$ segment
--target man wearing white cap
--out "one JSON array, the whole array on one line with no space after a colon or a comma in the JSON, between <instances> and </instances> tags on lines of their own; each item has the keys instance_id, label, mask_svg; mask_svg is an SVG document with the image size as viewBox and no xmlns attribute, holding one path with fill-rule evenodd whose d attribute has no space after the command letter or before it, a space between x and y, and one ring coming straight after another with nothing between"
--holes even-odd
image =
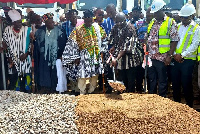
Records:
<instances>
[{"instance_id":1,"label":"man wearing white cap","mask_svg":"<svg viewBox=\"0 0 200 134\"><path fill-rule=\"evenodd\" d=\"M187 106L188 104L191 108L193 105L193 95L192 80L192 76L195 63L196 62L197 50L199 44L200 38L200 28L198 24L197 24L193 21L194 15L196 12L196 10L193 4L188 3L182 7L180 11L179 15L181 18L182 23L178 26L178 32L180 40L179 41L176 48L174 56L174 66L172 66L172 79L173 97L175 101L180 102L181 102L181 86L182 86Z\"/></svg>"},{"instance_id":2,"label":"man wearing white cap","mask_svg":"<svg viewBox=\"0 0 200 134\"><path fill-rule=\"evenodd\" d=\"M162 0L154 0L152 3L150 13L154 13L154 17L150 23L149 22L148 31L148 37L147 42L149 46L149 56L152 61L152 66L148 68L148 74L150 83L150 87L148 91L150 94L157 93L157 79L158 81L158 94L161 96L166 97L167 91L167 66L165 65L169 65L171 63L171 59L172 55L173 54L177 44L178 40L177 26L174 20L170 18L165 15L162 9L167 4Z\"/></svg>"},{"instance_id":3,"label":"man wearing white cap","mask_svg":"<svg viewBox=\"0 0 200 134\"><path fill-rule=\"evenodd\" d=\"M17 91L30 92L31 86L31 66L30 49L31 45L30 44L30 38L31 28L30 28L26 26L22 26L22 22L20 13L18 11L14 10L9 10L8 14L12 21L12 25L5 28L5 30L3 36L3 40L5 44L6 42L7 48L7 54L9 65L9 76L10 84L8 88L9 89L11 90L16 89Z\"/></svg>"}]
</instances>

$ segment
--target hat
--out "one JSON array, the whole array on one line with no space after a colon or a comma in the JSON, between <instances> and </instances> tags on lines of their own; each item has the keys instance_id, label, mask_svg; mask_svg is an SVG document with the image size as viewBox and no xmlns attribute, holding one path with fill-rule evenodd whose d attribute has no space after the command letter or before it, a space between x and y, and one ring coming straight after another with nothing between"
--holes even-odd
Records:
<instances>
[{"instance_id":1,"label":"hat","mask_svg":"<svg viewBox=\"0 0 200 134\"><path fill-rule=\"evenodd\" d=\"M90 10L85 10L83 14L84 14L84 18L92 18L94 15L92 11Z\"/></svg>"},{"instance_id":2,"label":"hat","mask_svg":"<svg viewBox=\"0 0 200 134\"><path fill-rule=\"evenodd\" d=\"M167 4L162 0L154 0L151 5L151 9L150 13L154 13L162 9L163 9L163 7Z\"/></svg>"},{"instance_id":3,"label":"hat","mask_svg":"<svg viewBox=\"0 0 200 134\"><path fill-rule=\"evenodd\" d=\"M187 17L192 15L196 13L196 10L193 4L188 3L182 7L180 11L179 16Z\"/></svg>"},{"instance_id":4,"label":"hat","mask_svg":"<svg viewBox=\"0 0 200 134\"><path fill-rule=\"evenodd\" d=\"M7 6L5 7L3 7L4 12L8 12L13 9Z\"/></svg>"},{"instance_id":5,"label":"hat","mask_svg":"<svg viewBox=\"0 0 200 134\"><path fill-rule=\"evenodd\" d=\"M44 22L48 20L49 19L53 19L54 14L52 13L46 13L48 14L44 14L42 17L42 18Z\"/></svg>"},{"instance_id":6,"label":"hat","mask_svg":"<svg viewBox=\"0 0 200 134\"><path fill-rule=\"evenodd\" d=\"M126 15L128 15L128 10L123 10L123 13Z\"/></svg>"},{"instance_id":7,"label":"hat","mask_svg":"<svg viewBox=\"0 0 200 134\"><path fill-rule=\"evenodd\" d=\"M13 9L9 11L8 14L10 18L12 21L13 22L20 20L21 20L21 16L19 12Z\"/></svg>"}]
</instances>

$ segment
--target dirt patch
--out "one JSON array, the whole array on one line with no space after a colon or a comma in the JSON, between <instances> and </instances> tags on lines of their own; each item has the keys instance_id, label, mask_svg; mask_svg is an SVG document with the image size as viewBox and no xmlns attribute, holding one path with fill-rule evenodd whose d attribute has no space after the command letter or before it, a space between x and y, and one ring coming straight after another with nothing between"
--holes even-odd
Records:
<instances>
[{"instance_id":1,"label":"dirt patch","mask_svg":"<svg viewBox=\"0 0 200 134\"><path fill-rule=\"evenodd\" d=\"M170 134L174 133L187 134L195 134L200 133L200 113L189 107L187 105L174 102L169 99L164 98L157 95L145 94L123 94L119 95L113 94L109 95L97 94L93 94L91 95L87 95L77 96L78 104L76 108L76 114L78 115L79 119L77 123L78 127L80 133L90 134L105 133L122 133L126 134L131 133L164 133Z\"/></svg>"}]
</instances>

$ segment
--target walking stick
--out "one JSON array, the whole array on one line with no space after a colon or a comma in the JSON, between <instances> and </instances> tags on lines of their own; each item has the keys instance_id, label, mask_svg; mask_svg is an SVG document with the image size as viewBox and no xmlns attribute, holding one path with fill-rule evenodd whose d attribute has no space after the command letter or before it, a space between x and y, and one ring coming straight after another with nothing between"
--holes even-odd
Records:
<instances>
[{"instance_id":1,"label":"walking stick","mask_svg":"<svg viewBox=\"0 0 200 134\"><path fill-rule=\"evenodd\" d=\"M103 92L105 95L106 90L105 92L105 87L104 83L105 83L104 77L104 73L102 73L102 77L103 87ZM102 62L103 64L103 51L101 54Z\"/></svg>"},{"instance_id":2,"label":"walking stick","mask_svg":"<svg viewBox=\"0 0 200 134\"><path fill-rule=\"evenodd\" d=\"M2 52L1 55L1 59L2 63L1 64L2 68L2 72L3 84L3 89L6 90L6 84L5 71L4 57L4 52ZM2 40L2 21L0 24L0 46L3 47Z\"/></svg>"},{"instance_id":3,"label":"walking stick","mask_svg":"<svg viewBox=\"0 0 200 134\"><path fill-rule=\"evenodd\" d=\"M148 44L146 44L145 57L146 62L145 69L145 75L144 88L146 94L147 91L147 76L148 62Z\"/></svg>"}]
</instances>

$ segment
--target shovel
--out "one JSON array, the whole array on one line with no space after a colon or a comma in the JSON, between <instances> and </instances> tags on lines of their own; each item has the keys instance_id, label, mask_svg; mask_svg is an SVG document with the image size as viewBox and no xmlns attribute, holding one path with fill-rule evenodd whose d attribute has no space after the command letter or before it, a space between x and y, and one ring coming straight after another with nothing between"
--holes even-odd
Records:
<instances>
[{"instance_id":1,"label":"shovel","mask_svg":"<svg viewBox=\"0 0 200 134\"><path fill-rule=\"evenodd\" d=\"M117 90L121 92L123 92L126 88L123 82L119 81L116 81L115 70L114 66L113 68L112 66L113 74L113 80L108 80L109 85L115 90Z\"/></svg>"}]
</instances>

